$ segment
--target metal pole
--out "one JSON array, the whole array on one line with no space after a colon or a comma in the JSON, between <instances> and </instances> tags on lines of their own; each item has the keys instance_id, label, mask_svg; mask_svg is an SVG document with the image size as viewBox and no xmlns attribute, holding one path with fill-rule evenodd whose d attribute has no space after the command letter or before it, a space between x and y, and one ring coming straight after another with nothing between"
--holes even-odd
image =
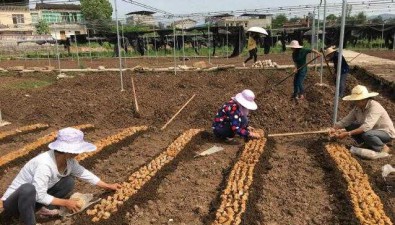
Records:
<instances>
[{"instance_id":1,"label":"metal pole","mask_svg":"<svg viewBox=\"0 0 395 225\"><path fill-rule=\"evenodd\" d=\"M226 24L226 56L227 60L229 60L228 47L228 24Z\"/></svg>"},{"instance_id":2,"label":"metal pole","mask_svg":"<svg viewBox=\"0 0 395 225\"><path fill-rule=\"evenodd\" d=\"M321 46L324 51L325 48L325 44L326 28L326 11L327 11L326 7L327 5L326 0L324 0L324 7L323 18L322 39L322 44ZM321 61L320 74L320 84L324 83L323 82L323 57L325 56L321 57Z\"/></svg>"},{"instance_id":3,"label":"metal pole","mask_svg":"<svg viewBox=\"0 0 395 225\"><path fill-rule=\"evenodd\" d=\"M395 51L395 32L394 30L393 39L393 51Z\"/></svg>"},{"instance_id":4,"label":"metal pole","mask_svg":"<svg viewBox=\"0 0 395 225\"><path fill-rule=\"evenodd\" d=\"M90 55L91 65L92 63L92 55L91 46L89 34L89 29L87 33L88 33L88 42Z\"/></svg>"},{"instance_id":5,"label":"metal pole","mask_svg":"<svg viewBox=\"0 0 395 225\"><path fill-rule=\"evenodd\" d=\"M319 38L320 22L320 4L317 8L318 12L317 24L316 39L316 48L318 51L319 47ZM314 64L315 62L315 71L317 71L317 65L315 60ZM321 59L321 66L322 64L322 57Z\"/></svg>"},{"instance_id":6,"label":"metal pole","mask_svg":"<svg viewBox=\"0 0 395 225\"><path fill-rule=\"evenodd\" d=\"M183 63L185 67L185 46L184 31L184 20L182 23L182 38L183 52Z\"/></svg>"},{"instance_id":7,"label":"metal pole","mask_svg":"<svg viewBox=\"0 0 395 225\"><path fill-rule=\"evenodd\" d=\"M156 58L158 61L158 54L156 40L156 35L155 26L153 26L154 41L154 45Z\"/></svg>"},{"instance_id":8,"label":"metal pole","mask_svg":"<svg viewBox=\"0 0 395 225\"><path fill-rule=\"evenodd\" d=\"M118 51L119 65L119 70L121 85L121 91L124 91L123 85L123 81L122 60L120 52L120 41L119 28L117 10L117 0L114 0L115 11L116 21L117 40Z\"/></svg>"},{"instance_id":9,"label":"metal pole","mask_svg":"<svg viewBox=\"0 0 395 225\"><path fill-rule=\"evenodd\" d=\"M177 70L176 67L177 67L176 60L176 35L175 31L176 33L175 25L175 21L173 18L173 49L174 65L174 72L175 76L177 74Z\"/></svg>"},{"instance_id":10,"label":"metal pole","mask_svg":"<svg viewBox=\"0 0 395 225\"><path fill-rule=\"evenodd\" d=\"M311 36L311 48L315 47L314 46L315 32L315 11L316 9L315 6L312 14L312 21ZM312 59L316 56L313 54L311 54L311 59Z\"/></svg>"},{"instance_id":11,"label":"metal pole","mask_svg":"<svg viewBox=\"0 0 395 225\"><path fill-rule=\"evenodd\" d=\"M76 43L77 59L78 67L82 66L80 64L79 55L78 46L76 38L76 35L74 35L75 45Z\"/></svg>"},{"instance_id":12,"label":"metal pole","mask_svg":"<svg viewBox=\"0 0 395 225\"><path fill-rule=\"evenodd\" d=\"M344 37L345 25L346 12L347 4L347 0L343 0L342 9L342 18L341 22L340 39L339 47L338 52L338 59L336 79L336 89L335 96L334 109L333 120L333 124L335 124L337 120L338 107L339 99L339 92L340 84L341 68L342 64L343 48Z\"/></svg>"},{"instance_id":13,"label":"metal pole","mask_svg":"<svg viewBox=\"0 0 395 225\"><path fill-rule=\"evenodd\" d=\"M49 66L51 66L50 53L50 46L51 44L47 42L46 44L49 44L48 49L47 47L48 53L48 60Z\"/></svg>"},{"instance_id":14,"label":"metal pole","mask_svg":"<svg viewBox=\"0 0 395 225\"><path fill-rule=\"evenodd\" d=\"M56 28L54 29L55 33L56 50L57 54L58 66L59 73L61 73L60 57L59 52L57 38L57 33Z\"/></svg>"},{"instance_id":15,"label":"metal pole","mask_svg":"<svg viewBox=\"0 0 395 225\"><path fill-rule=\"evenodd\" d=\"M211 64L210 49L210 24L208 21L208 34L207 32L208 38L207 46L208 48L208 58L209 64Z\"/></svg>"},{"instance_id":16,"label":"metal pole","mask_svg":"<svg viewBox=\"0 0 395 225\"><path fill-rule=\"evenodd\" d=\"M122 41L124 47L125 47L124 34L123 24L121 22L121 27ZM125 50L124 57L122 57L124 60L124 67L127 68L126 63L126 54L127 54Z\"/></svg>"},{"instance_id":17,"label":"metal pole","mask_svg":"<svg viewBox=\"0 0 395 225\"><path fill-rule=\"evenodd\" d=\"M380 45L381 48L383 48L384 36L384 27L385 23L383 20L382 31L382 41Z\"/></svg>"}]
</instances>

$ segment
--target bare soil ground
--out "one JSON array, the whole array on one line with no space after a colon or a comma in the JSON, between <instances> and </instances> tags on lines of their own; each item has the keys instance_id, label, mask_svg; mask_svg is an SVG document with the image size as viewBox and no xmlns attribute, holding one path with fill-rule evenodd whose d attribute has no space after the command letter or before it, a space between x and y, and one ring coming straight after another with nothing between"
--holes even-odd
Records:
<instances>
[{"instance_id":1,"label":"bare soil ground","mask_svg":"<svg viewBox=\"0 0 395 225\"><path fill-rule=\"evenodd\" d=\"M373 56L386 59L395 60L395 51L391 50L363 50L362 53Z\"/></svg>"},{"instance_id":2,"label":"bare soil ground","mask_svg":"<svg viewBox=\"0 0 395 225\"><path fill-rule=\"evenodd\" d=\"M140 109L140 116L135 113L130 81L131 72L124 75L125 91L121 93L118 73L93 73L81 74L72 79L56 80L56 73L16 74L9 73L0 75L0 105L4 118L12 122L14 127L38 122L51 124L51 130L83 123L94 123L97 129L87 132L86 139L94 142L129 126L147 125L159 128L195 93L199 94L164 131L153 129L136 135L81 163L108 182L123 182L130 174L160 153L180 134L187 129L204 127L208 131L197 137L168 165L132 198L109 220L98 224L209 224L212 220L229 171L236 159L242 145L225 145L213 138L210 131L211 121L219 106L243 89L250 88L257 93L258 110L251 113L251 125L257 128L263 128L266 133L275 133L322 129L331 125L333 108L334 82L325 76L323 81L330 86L318 86L319 78L312 70L306 80L306 101L299 103L290 101L292 90L292 77L272 91L266 91L269 87L286 76L285 71L273 71L231 70L211 73L201 72L180 73L175 76L171 73L134 73ZM351 207L345 197L346 190L340 177L328 163L328 159L323 155L322 140L316 136L306 136L301 138L270 139L255 172L251 199L243 223L247 225L254 224L355 224ZM378 173L384 163L395 163L392 157L387 159L361 162L371 179L372 184L386 205L389 213L394 210L392 194L384 189ZM0 177L0 193L4 191L22 166L32 155L4 168L7 172ZM5 152L14 150L33 139L34 134L19 136L11 142L0 143ZM385 88L363 79L349 76L348 92L357 83L367 84L370 90L385 90ZM193 158L196 152L205 150L214 145L224 146L224 151L204 158ZM78 181L76 191L93 193L98 196L107 196L107 192ZM391 116L395 114L395 104L385 93L377 98ZM21 88L14 83L24 81L46 81L51 84L46 86ZM80 224L91 224L84 213L64 223ZM342 102L340 106L340 117L345 116L351 106ZM35 133L38 137L49 130ZM45 224L55 224L55 220L49 220ZM40 148L35 154L47 148ZM0 219L0 224L8 223Z\"/></svg>"}]
</instances>

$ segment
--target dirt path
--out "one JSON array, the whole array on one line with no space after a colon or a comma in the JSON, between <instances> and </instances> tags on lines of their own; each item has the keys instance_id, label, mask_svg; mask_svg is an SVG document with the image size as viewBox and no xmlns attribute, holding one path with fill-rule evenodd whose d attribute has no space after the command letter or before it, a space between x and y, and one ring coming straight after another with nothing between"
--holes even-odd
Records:
<instances>
[{"instance_id":1,"label":"dirt path","mask_svg":"<svg viewBox=\"0 0 395 225\"><path fill-rule=\"evenodd\" d=\"M302 225L319 224L356 224L353 220L353 213L349 203L345 199L344 193L345 189L339 183L339 178L334 175L333 168L329 166L323 155L322 149L316 140L303 138L286 141L286 138L277 142L270 141L264 154L270 154L263 159L255 174L254 189L252 194L248 212L245 218L245 224L273 225L288 224Z\"/></svg>"}]
</instances>

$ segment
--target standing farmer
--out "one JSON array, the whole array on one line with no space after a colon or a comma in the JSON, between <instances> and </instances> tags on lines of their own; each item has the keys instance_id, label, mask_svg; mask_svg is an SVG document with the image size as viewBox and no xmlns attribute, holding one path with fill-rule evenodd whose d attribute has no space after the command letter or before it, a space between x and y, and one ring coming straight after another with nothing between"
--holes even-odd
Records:
<instances>
[{"instance_id":1,"label":"standing farmer","mask_svg":"<svg viewBox=\"0 0 395 225\"><path fill-rule=\"evenodd\" d=\"M343 55L342 57L341 70L340 75L341 73L340 80L340 84L339 95L340 97L344 97L344 94L346 86L346 81L349 71L349 66L346 61ZM335 78L337 73L338 58L339 54L338 51L337 51L331 47L330 47L326 49L325 54L326 60L329 60L333 62L335 70Z\"/></svg>"},{"instance_id":2,"label":"standing farmer","mask_svg":"<svg viewBox=\"0 0 395 225\"><path fill-rule=\"evenodd\" d=\"M249 56L243 63L244 68L245 66L245 64L250 60L253 58L254 58L254 64L257 60L257 39L259 38L259 34L258 34L254 32L250 32L249 36L248 43L247 47L249 52Z\"/></svg>"},{"instance_id":3,"label":"standing farmer","mask_svg":"<svg viewBox=\"0 0 395 225\"><path fill-rule=\"evenodd\" d=\"M303 48L304 47L298 44L300 43L296 40L292 40L289 46L286 46L290 48L293 50L292 57L295 66L294 73L295 73L294 80L294 90L293 94L291 98L293 100L302 100L305 98L304 95L304 91L303 84L307 71L306 58L309 53L313 52L320 56L320 52L317 51L313 49ZM305 66L302 68L300 67Z\"/></svg>"}]
</instances>

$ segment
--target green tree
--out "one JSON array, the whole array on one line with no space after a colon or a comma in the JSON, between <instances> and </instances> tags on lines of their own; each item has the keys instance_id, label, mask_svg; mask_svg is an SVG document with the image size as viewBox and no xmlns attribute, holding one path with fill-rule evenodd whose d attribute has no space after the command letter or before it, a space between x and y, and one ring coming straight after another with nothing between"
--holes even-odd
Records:
<instances>
[{"instance_id":1,"label":"green tree","mask_svg":"<svg viewBox=\"0 0 395 225\"><path fill-rule=\"evenodd\" d=\"M111 19L113 9L109 1L107 0L82 0L80 1L81 5L81 11L84 17L84 19L88 22L87 26L94 29L103 30L108 30Z\"/></svg>"},{"instance_id":2,"label":"green tree","mask_svg":"<svg viewBox=\"0 0 395 225\"><path fill-rule=\"evenodd\" d=\"M278 28L282 28L285 22L286 23L288 21L287 16L286 18L285 14L280 14L276 16L272 21L272 28L274 29Z\"/></svg>"},{"instance_id":3,"label":"green tree","mask_svg":"<svg viewBox=\"0 0 395 225\"><path fill-rule=\"evenodd\" d=\"M374 18L370 21L374 24L382 24L383 22L383 18L380 16L378 16Z\"/></svg>"},{"instance_id":4,"label":"green tree","mask_svg":"<svg viewBox=\"0 0 395 225\"><path fill-rule=\"evenodd\" d=\"M39 21L35 26L37 34L41 35L45 34L49 34L50 33L50 29L48 23L44 20L39 20Z\"/></svg>"},{"instance_id":5,"label":"green tree","mask_svg":"<svg viewBox=\"0 0 395 225\"><path fill-rule=\"evenodd\" d=\"M363 12L361 12L356 15L356 19L357 23L361 24L365 24L367 20L367 17L365 13Z\"/></svg>"},{"instance_id":6,"label":"green tree","mask_svg":"<svg viewBox=\"0 0 395 225\"><path fill-rule=\"evenodd\" d=\"M329 15L325 18L329 21L336 21L337 19L336 15L332 14Z\"/></svg>"}]
</instances>

